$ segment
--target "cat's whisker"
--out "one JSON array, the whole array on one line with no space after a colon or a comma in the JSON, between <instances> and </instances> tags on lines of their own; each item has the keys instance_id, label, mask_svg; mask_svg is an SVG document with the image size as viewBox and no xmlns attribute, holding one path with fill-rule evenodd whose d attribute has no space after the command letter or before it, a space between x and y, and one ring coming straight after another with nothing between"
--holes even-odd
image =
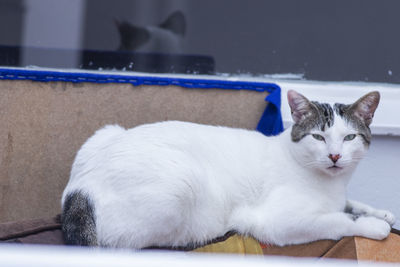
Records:
<instances>
[{"instance_id":1,"label":"cat's whisker","mask_svg":"<svg viewBox=\"0 0 400 267\"><path fill-rule=\"evenodd\" d=\"M323 163L325 162L319 161L315 161L313 162L304 163L304 165L302 166L306 167L319 166Z\"/></svg>"}]
</instances>

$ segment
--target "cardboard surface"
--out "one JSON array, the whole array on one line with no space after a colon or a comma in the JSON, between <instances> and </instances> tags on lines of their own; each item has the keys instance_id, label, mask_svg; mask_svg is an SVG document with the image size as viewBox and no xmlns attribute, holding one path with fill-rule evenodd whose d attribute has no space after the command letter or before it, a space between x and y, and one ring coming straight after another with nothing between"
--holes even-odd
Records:
<instances>
[{"instance_id":1,"label":"cardboard surface","mask_svg":"<svg viewBox=\"0 0 400 267\"><path fill-rule=\"evenodd\" d=\"M259 242L254 239L250 237L246 237L235 234L224 241L210 244L196 249L191 252L204 253L220 253L227 254L227 253L231 254L254 255L263 255L263 251L261 247Z\"/></svg>"},{"instance_id":2,"label":"cardboard surface","mask_svg":"<svg viewBox=\"0 0 400 267\"><path fill-rule=\"evenodd\" d=\"M321 255L321 257L326 258L339 258L343 259L354 260L358 259L357 256L357 248L355 244L355 238L357 237L346 237L336 242L334 242L333 246L328 249L325 253ZM318 242L322 242L324 241L320 241Z\"/></svg>"},{"instance_id":3,"label":"cardboard surface","mask_svg":"<svg viewBox=\"0 0 400 267\"><path fill-rule=\"evenodd\" d=\"M49 217L60 212L60 197L69 177L70 168L77 150L94 131L107 124L118 124L128 128L145 123L167 120L178 120L251 129L255 128L266 106L264 99L268 93L243 90L203 89L186 89L174 86L141 86L135 87L129 84L105 84L83 83L13 81L1 80L0 85L0 222Z\"/></svg>"},{"instance_id":4,"label":"cardboard surface","mask_svg":"<svg viewBox=\"0 0 400 267\"><path fill-rule=\"evenodd\" d=\"M337 242L332 240L321 240L321 241L309 243L310 244L290 245L282 247L270 245L266 245L263 249L263 253L267 255L279 256L282 255L294 257L320 257L325 254L333 247L334 247Z\"/></svg>"},{"instance_id":5,"label":"cardboard surface","mask_svg":"<svg viewBox=\"0 0 400 267\"><path fill-rule=\"evenodd\" d=\"M327 240L322 240L306 244L286 246L285 247L269 246L262 249L265 255L283 256L306 257L330 258L351 260L364 261L395 262L400 262L400 236L392 232L386 239L381 241L360 237L345 237L339 241Z\"/></svg>"},{"instance_id":6,"label":"cardboard surface","mask_svg":"<svg viewBox=\"0 0 400 267\"><path fill-rule=\"evenodd\" d=\"M357 257L358 260L369 261L375 261L396 262L400 262L400 236L396 234L390 234L386 240L380 241L359 237L354 238L356 247Z\"/></svg>"}]
</instances>

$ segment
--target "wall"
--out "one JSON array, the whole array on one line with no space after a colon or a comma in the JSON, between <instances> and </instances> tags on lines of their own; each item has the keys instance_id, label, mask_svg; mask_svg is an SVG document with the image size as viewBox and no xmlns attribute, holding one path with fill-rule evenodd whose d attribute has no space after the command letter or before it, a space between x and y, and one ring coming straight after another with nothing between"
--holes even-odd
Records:
<instances>
[{"instance_id":1,"label":"wall","mask_svg":"<svg viewBox=\"0 0 400 267\"><path fill-rule=\"evenodd\" d=\"M400 184L400 137L375 135L371 144L370 149L367 155L361 162L353 176L348 188L348 197L360 201L367 203L377 208L389 210L396 215L397 221L393 227L400 229Z\"/></svg>"},{"instance_id":2,"label":"wall","mask_svg":"<svg viewBox=\"0 0 400 267\"><path fill-rule=\"evenodd\" d=\"M378 1L374 0L334 1L306 0L302 1L292 0L271 1L257 0L244 2L240 0L208 0L198 1L176 0L114 0L61 0L57 1L45 0L0 0L0 45L15 45L36 46L48 48L87 49L115 51L119 46L119 34L114 19L125 20L136 25L157 25L175 10L181 10L185 15L187 22L187 33L184 39L182 54L206 55L215 58L217 73L250 73L254 75L281 73L298 73L310 80L351 81L367 81L400 83L400 37L398 33L400 1L394 0ZM75 56L52 55L47 57L23 54L22 65L27 64L41 66L79 68L79 53Z\"/></svg>"}]
</instances>

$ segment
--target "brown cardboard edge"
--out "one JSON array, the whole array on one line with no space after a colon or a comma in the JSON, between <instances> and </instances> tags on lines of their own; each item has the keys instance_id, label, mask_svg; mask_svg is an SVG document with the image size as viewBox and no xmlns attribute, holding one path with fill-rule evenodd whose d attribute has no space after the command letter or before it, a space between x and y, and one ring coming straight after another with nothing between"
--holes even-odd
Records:
<instances>
[{"instance_id":1,"label":"brown cardboard edge","mask_svg":"<svg viewBox=\"0 0 400 267\"><path fill-rule=\"evenodd\" d=\"M340 259L357 260L357 255L355 239L354 237L345 237L340 240L336 242L333 246L322 255L321 258L331 258Z\"/></svg>"},{"instance_id":2,"label":"brown cardboard edge","mask_svg":"<svg viewBox=\"0 0 400 267\"><path fill-rule=\"evenodd\" d=\"M400 263L400 253L397 251L400 251L400 236L394 233L390 233L388 237L383 240L375 240L362 237L355 237L355 241L357 254L357 259L360 261L387 262L396 263Z\"/></svg>"},{"instance_id":3,"label":"brown cardboard edge","mask_svg":"<svg viewBox=\"0 0 400 267\"><path fill-rule=\"evenodd\" d=\"M330 249L336 245L337 241L331 240L322 240L304 244L294 245L290 245L281 247L273 245L269 245L263 248L264 255L275 256L303 257L317 258L322 256L326 254Z\"/></svg>"},{"instance_id":4,"label":"brown cardboard edge","mask_svg":"<svg viewBox=\"0 0 400 267\"><path fill-rule=\"evenodd\" d=\"M39 233L44 231L55 230L61 229L61 225L60 214L52 218L43 219L27 220L23 221L0 223L0 241L4 241L12 239L20 238Z\"/></svg>"}]
</instances>

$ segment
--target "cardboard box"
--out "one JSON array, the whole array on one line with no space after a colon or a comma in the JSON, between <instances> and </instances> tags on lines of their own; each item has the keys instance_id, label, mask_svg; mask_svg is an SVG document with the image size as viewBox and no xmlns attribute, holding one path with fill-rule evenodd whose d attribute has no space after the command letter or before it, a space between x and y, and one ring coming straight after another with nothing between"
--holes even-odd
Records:
<instances>
[{"instance_id":1,"label":"cardboard box","mask_svg":"<svg viewBox=\"0 0 400 267\"><path fill-rule=\"evenodd\" d=\"M361 237L346 237L338 241L324 240L314 242L307 244L288 246L284 247L268 246L263 249L264 254L269 255L281 255L299 257L311 257L328 258L345 259L363 261L400 262L400 236L392 232L386 239L381 241L373 240Z\"/></svg>"},{"instance_id":2,"label":"cardboard box","mask_svg":"<svg viewBox=\"0 0 400 267\"><path fill-rule=\"evenodd\" d=\"M0 222L49 217L60 212L60 201L62 192L69 178L70 169L76 153L82 144L98 129L107 124L119 124L124 127L129 128L141 124L167 120L178 120L217 125L255 129L260 118L267 104L264 100L268 92L241 90L211 89L187 89L176 86L134 86L130 84L114 84L18 81L0 80Z\"/></svg>"}]
</instances>

